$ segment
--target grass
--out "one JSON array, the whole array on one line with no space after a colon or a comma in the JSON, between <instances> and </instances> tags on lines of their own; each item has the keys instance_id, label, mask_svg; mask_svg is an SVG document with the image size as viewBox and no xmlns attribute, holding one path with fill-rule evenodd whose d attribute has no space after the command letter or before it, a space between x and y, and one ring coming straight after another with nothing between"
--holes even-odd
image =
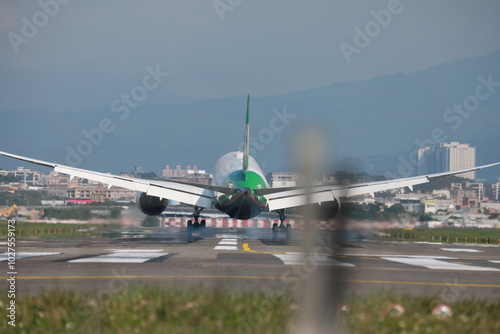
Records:
<instances>
[{"instance_id":1,"label":"grass","mask_svg":"<svg viewBox=\"0 0 500 334\"><path fill-rule=\"evenodd\" d=\"M0 333L182 333L286 333L291 319L297 319L299 315L292 297L283 295L272 298L262 293L233 293L221 291L201 292L195 289L186 291L135 288L108 293L99 297L73 292L63 292L55 290L43 293L36 297L25 297L17 300L17 327L13 328L4 321L0 322ZM500 301L492 303L481 301L462 301L451 304L453 315L448 318L437 318L431 315L431 310L441 302L430 297L420 297L398 296L387 294L376 294L368 296L351 296L347 301L351 310L338 316L349 333L500 333ZM384 309L392 303L398 303L404 306L406 313L398 317L383 313ZM7 301L6 296L0 299L0 308L5 309ZM337 317L332 314L332 321Z\"/></svg>"},{"instance_id":2,"label":"grass","mask_svg":"<svg viewBox=\"0 0 500 334\"><path fill-rule=\"evenodd\" d=\"M386 236L374 236L375 239L394 240L425 241L444 242L482 243L499 244L500 234L500 229L467 229L445 228L438 228L434 229L387 229L380 231L386 234Z\"/></svg>"},{"instance_id":3,"label":"grass","mask_svg":"<svg viewBox=\"0 0 500 334\"><path fill-rule=\"evenodd\" d=\"M430 297L416 297L375 294L367 297L351 297L350 302L351 312L343 318L350 333L452 333L456 334L463 333L500 333L500 320L497 315L500 311L500 301L492 302L470 300L456 302L450 305L454 314L448 318L437 318L431 315L432 308L442 303L439 299ZM399 317L388 315L384 311L390 304L401 304L405 309L405 314Z\"/></svg>"},{"instance_id":4,"label":"grass","mask_svg":"<svg viewBox=\"0 0 500 334\"><path fill-rule=\"evenodd\" d=\"M63 237L76 236L88 236L91 232L89 230L90 224L84 224L44 223L16 221L16 237L37 236ZM5 238L7 235L7 228L8 230L7 220L0 220L0 238Z\"/></svg>"},{"instance_id":5,"label":"grass","mask_svg":"<svg viewBox=\"0 0 500 334\"><path fill-rule=\"evenodd\" d=\"M201 293L195 290L184 291L149 289L133 289L106 294L100 298L88 297L81 293L54 291L44 293L35 298L26 297L18 300L17 327L13 332L5 320L0 322L0 332L27 333L229 333L282 333L287 324L290 301L285 297L279 297L271 306L265 295L261 294L217 292ZM0 306L3 310L8 300L4 297Z\"/></svg>"}]
</instances>

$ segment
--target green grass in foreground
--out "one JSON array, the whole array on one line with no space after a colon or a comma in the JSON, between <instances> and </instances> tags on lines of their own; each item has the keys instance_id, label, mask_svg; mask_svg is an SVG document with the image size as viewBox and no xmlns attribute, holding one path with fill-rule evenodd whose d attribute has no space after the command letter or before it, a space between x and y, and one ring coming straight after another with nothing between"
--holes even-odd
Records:
<instances>
[{"instance_id":1,"label":"green grass in foreground","mask_svg":"<svg viewBox=\"0 0 500 334\"><path fill-rule=\"evenodd\" d=\"M452 333L456 334L463 333L500 333L500 319L498 315L500 311L500 301L493 302L479 301L460 301L448 305L452 308L453 314L450 318L437 318L431 315L432 308L442 303L439 298L386 295L377 294L366 297L355 297L350 299L351 313L344 318L349 333ZM405 309L405 314L399 317L392 316L384 314L384 310L390 305L396 303L401 304Z\"/></svg>"},{"instance_id":2,"label":"green grass in foreground","mask_svg":"<svg viewBox=\"0 0 500 334\"><path fill-rule=\"evenodd\" d=\"M262 294L239 293L235 294L220 292L203 293L194 290L186 291L147 289L131 289L103 295L100 299L79 293L54 291L42 294L37 298L28 297L18 300L17 326L14 330L3 319L0 323L0 333L203 333L282 333L287 323L289 300L285 297L276 298L273 303ZM2 296L0 308L5 310L7 298Z\"/></svg>"},{"instance_id":3,"label":"green grass in foreground","mask_svg":"<svg viewBox=\"0 0 500 334\"><path fill-rule=\"evenodd\" d=\"M288 321L299 319L293 299L289 296L280 296L272 298L264 294L217 292L202 292L195 290L182 291L150 289L130 289L103 295L99 298L78 293L54 291L43 293L37 297L25 297L17 300L17 328L11 328L4 319L0 323L0 333L214 333L284 333L288 331ZM384 294L349 298L348 302L351 307L350 313L342 315L348 333L500 333L500 301L492 303L480 301L462 301L451 304L454 314L451 318L439 319L430 315L432 308L438 304L439 300L428 297L395 296ZM383 310L392 303L401 303L407 311L403 316L395 317L384 314ZM0 308L5 309L7 301L6 297L0 297Z\"/></svg>"},{"instance_id":4,"label":"green grass in foreground","mask_svg":"<svg viewBox=\"0 0 500 334\"><path fill-rule=\"evenodd\" d=\"M88 229L92 225L85 224L45 223L16 221L16 237L39 236L49 236L53 237L70 236L86 236L90 233ZM7 220L0 220L0 238L7 238L8 227Z\"/></svg>"},{"instance_id":5,"label":"green grass in foreground","mask_svg":"<svg viewBox=\"0 0 500 334\"><path fill-rule=\"evenodd\" d=\"M426 229L422 229L386 229L380 231L388 235L383 237L379 236L375 236L374 239L397 240L421 241L450 242L483 243L497 244L500 237L500 229L470 229L446 228Z\"/></svg>"}]
</instances>

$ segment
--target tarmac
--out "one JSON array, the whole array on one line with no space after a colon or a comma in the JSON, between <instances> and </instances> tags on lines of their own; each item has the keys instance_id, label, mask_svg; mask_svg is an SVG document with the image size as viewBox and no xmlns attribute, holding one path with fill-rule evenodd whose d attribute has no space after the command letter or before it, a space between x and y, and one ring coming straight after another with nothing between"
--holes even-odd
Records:
<instances>
[{"instance_id":1,"label":"tarmac","mask_svg":"<svg viewBox=\"0 0 500 334\"><path fill-rule=\"evenodd\" d=\"M184 229L160 229L154 236L123 232L118 237L35 237L19 238L16 243L16 258L15 262L16 292L20 295L36 295L42 291L54 289L76 291L100 295L134 287L175 288L216 289L270 293L299 290L314 274L325 275L328 284L334 289L362 294L380 291L436 298L445 303L471 298L493 300L500 298L500 248L495 245L374 241L351 238L340 240L326 231L316 232L311 252L306 253L299 230L289 243L284 240L272 241L269 229L253 229L243 232L239 229L208 229L201 235L195 234L193 239L188 240ZM0 279L10 278L6 242L0 239ZM0 293L7 293L8 284L1 284Z\"/></svg>"}]
</instances>

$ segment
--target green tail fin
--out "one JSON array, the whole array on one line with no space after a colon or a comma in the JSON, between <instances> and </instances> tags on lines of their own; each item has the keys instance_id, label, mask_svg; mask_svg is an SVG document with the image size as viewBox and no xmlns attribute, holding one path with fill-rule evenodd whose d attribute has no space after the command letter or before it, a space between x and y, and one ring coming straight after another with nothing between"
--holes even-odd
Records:
<instances>
[{"instance_id":1,"label":"green tail fin","mask_svg":"<svg viewBox=\"0 0 500 334\"><path fill-rule=\"evenodd\" d=\"M247 103L246 122L245 133L244 142L243 163L242 169L245 175L248 169L249 145L249 137L250 133L249 120L250 106L249 104L250 98L249 94L247 97Z\"/></svg>"}]
</instances>

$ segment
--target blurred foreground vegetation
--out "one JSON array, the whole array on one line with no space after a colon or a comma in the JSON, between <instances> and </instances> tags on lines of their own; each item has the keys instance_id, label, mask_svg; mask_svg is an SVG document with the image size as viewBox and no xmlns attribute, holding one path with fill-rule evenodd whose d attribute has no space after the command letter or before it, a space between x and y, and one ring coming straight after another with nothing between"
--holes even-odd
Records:
<instances>
[{"instance_id":1,"label":"blurred foreground vegetation","mask_svg":"<svg viewBox=\"0 0 500 334\"><path fill-rule=\"evenodd\" d=\"M92 226L88 224L75 224L53 223L41 223L20 221L16 221L15 227L16 227L16 237L41 236L59 237L80 236L84 237L88 236L92 233L98 233L93 231ZM8 226L7 220L0 220L0 236L6 238Z\"/></svg>"},{"instance_id":2,"label":"blurred foreground vegetation","mask_svg":"<svg viewBox=\"0 0 500 334\"><path fill-rule=\"evenodd\" d=\"M270 296L262 293L232 293L225 291L202 292L196 289L181 291L177 290L143 289L134 288L112 292L107 291L97 296L74 292L48 291L34 297L23 297L17 300L16 328L10 327L6 321L0 322L0 333L266 333L285 333L289 331L290 320L295 321L299 318L300 308L289 295ZM461 301L450 304L454 315L439 318L431 315L432 309L442 302L438 298L401 296L380 293L369 296L353 296L348 299L349 311L332 315L332 321L337 320L349 333L500 333L500 301L493 302L477 301ZM399 317L387 311L388 306L396 303L401 304L406 312ZM4 308L9 300L3 294L0 299L0 307Z\"/></svg>"}]
</instances>

